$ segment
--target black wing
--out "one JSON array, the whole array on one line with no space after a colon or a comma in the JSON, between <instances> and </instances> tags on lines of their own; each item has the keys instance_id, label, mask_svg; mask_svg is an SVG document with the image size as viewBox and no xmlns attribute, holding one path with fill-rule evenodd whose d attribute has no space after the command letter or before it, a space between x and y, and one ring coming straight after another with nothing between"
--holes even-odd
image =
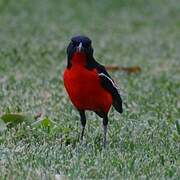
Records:
<instances>
[{"instance_id":1,"label":"black wing","mask_svg":"<svg viewBox=\"0 0 180 180\"><path fill-rule=\"evenodd\" d=\"M113 105L116 110L120 113L124 112L123 111L122 106L122 100L117 88L114 82L111 78L107 71L106 71L105 67L101 65L95 61L95 65L97 70L98 70L99 76L100 77L102 86L109 92L111 93L113 100Z\"/></svg>"}]
</instances>

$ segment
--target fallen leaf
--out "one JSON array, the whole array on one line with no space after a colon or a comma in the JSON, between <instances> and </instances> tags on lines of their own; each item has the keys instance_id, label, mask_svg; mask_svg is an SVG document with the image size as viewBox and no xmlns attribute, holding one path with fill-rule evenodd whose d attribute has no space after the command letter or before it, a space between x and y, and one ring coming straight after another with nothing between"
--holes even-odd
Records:
<instances>
[{"instance_id":1,"label":"fallen leaf","mask_svg":"<svg viewBox=\"0 0 180 180\"><path fill-rule=\"evenodd\" d=\"M132 67L121 67L121 70L125 71L130 74L131 73L137 73L141 72L141 68L139 66L136 66Z\"/></svg>"},{"instance_id":2,"label":"fallen leaf","mask_svg":"<svg viewBox=\"0 0 180 180\"><path fill-rule=\"evenodd\" d=\"M140 67L139 66L127 67L123 67L115 65L106 65L105 68L110 71L115 71L119 70L127 72L129 74L134 73L138 73L142 71Z\"/></svg>"},{"instance_id":3,"label":"fallen leaf","mask_svg":"<svg viewBox=\"0 0 180 180\"><path fill-rule=\"evenodd\" d=\"M107 70L114 71L120 70L120 67L116 65L106 65L105 67Z\"/></svg>"},{"instance_id":4,"label":"fallen leaf","mask_svg":"<svg viewBox=\"0 0 180 180\"><path fill-rule=\"evenodd\" d=\"M6 123L8 127L11 127L20 123L25 122L29 122L33 120L34 119L31 115L27 114L23 114L17 113L18 114L14 113L12 114L8 113L10 114L5 114L1 116L1 119Z\"/></svg>"}]
</instances>

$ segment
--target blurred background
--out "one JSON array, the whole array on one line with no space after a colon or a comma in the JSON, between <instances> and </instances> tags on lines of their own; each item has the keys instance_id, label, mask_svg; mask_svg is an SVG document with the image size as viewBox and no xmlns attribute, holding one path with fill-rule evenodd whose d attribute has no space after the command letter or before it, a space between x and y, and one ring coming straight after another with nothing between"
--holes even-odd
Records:
<instances>
[{"instance_id":1,"label":"blurred background","mask_svg":"<svg viewBox=\"0 0 180 180\"><path fill-rule=\"evenodd\" d=\"M23 98L26 103L26 92L33 88L32 94L36 92L38 97L41 88L47 88L47 84L54 80L58 88L57 82L59 82L66 64L66 48L71 37L75 35L82 34L89 36L92 40L95 51L95 56L100 63L107 64L114 64L124 66L130 66L137 65L142 67L144 73L157 75L162 72L169 72L170 76L174 75L175 80L177 78L176 73L179 66L180 41L180 2L177 0L153 0L149 1L141 0L114 0L110 1L106 0L77 1L71 0L34 0L30 1L24 0L15 1L11 0L0 0L0 80L2 86L2 82L7 82L3 85L4 93L9 95L8 97L0 96L2 105L0 111L6 111L7 107L13 108L15 103L18 103L19 99L13 103L13 107L11 107L12 101L7 97L17 98L12 93L21 93L25 96ZM29 104L26 106L16 104L26 111L33 106L28 99ZM6 91L7 85L10 90ZM115 76L119 77L118 72Z\"/></svg>"},{"instance_id":2,"label":"blurred background","mask_svg":"<svg viewBox=\"0 0 180 180\"><path fill-rule=\"evenodd\" d=\"M0 178L15 179L41 179L42 177L54 179L55 174L62 173L74 179L96 178L101 179L129 179L144 178L164 179L180 177L179 172L179 150L180 124L179 120L180 114L180 101L179 97L180 91L180 0L91 0L87 1L81 0L0 0L0 115L11 113L29 113L34 116L41 115L45 117L45 125L49 127L44 129L44 125L36 127L24 124L16 126L5 131L0 120L0 134L4 130L0 137ZM66 62L66 48L72 36L80 34L88 36L92 39L95 59L102 64L129 67L137 66L141 68L141 72L129 74L121 69L109 72L120 87L123 100L124 112L121 116L112 109L110 113L109 144L110 149L106 152L101 149L102 132L100 119L93 113L87 113L88 122L85 138L85 146L78 145L78 137L80 129L80 124L78 114L71 104L64 89L62 77ZM27 121L26 116L23 120Z\"/></svg>"}]
</instances>

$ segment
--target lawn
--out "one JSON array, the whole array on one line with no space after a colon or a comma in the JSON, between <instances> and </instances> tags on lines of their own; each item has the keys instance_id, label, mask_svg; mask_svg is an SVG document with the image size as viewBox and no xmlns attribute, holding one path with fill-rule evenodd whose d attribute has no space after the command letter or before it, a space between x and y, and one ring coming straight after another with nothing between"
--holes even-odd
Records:
<instances>
[{"instance_id":1,"label":"lawn","mask_svg":"<svg viewBox=\"0 0 180 180\"><path fill-rule=\"evenodd\" d=\"M0 115L18 113L25 116L23 123L4 128L2 119L0 123L0 179L52 179L60 177L64 179L180 179L180 41L180 0L153 0L149 1L141 0L104 0L100 1L46 0L20 0L16 1L10 0L0 0ZM124 104L124 112L121 116L112 108L109 114L108 148L102 149L103 132L102 127L102 120L93 113L87 113L87 124L84 142L79 144L80 125L79 116L69 100L65 91L62 78L63 72L66 65L66 48L71 37L78 34L85 34L92 39L96 59L103 64L112 64L125 67L140 66L142 70L140 73L128 74L122 71L111 71L110 73L120 87ZM36 120L32 121L32 117L40 113L43 114Z\"/></svg>"}]
</instances>

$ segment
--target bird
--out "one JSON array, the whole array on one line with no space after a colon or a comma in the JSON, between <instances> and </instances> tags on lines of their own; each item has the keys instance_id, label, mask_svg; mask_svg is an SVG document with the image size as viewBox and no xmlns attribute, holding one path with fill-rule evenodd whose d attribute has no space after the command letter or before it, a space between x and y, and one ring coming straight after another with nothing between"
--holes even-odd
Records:
<instances>
[{"instance_id":1,"label":"bird","mask_svg":"<svg viewBox=\"0 0 180 180\"><path fill-rule=\"evenodd\" d=\"M83 138L86 124L86 118L85 111L92 111L96 113L102 119L103 129L103 146L106 147L107 141L108 114L108 113L112 105L119 113L123 113L122 100L118 88L114 81L111 77L106 70L104 66L97 62L94 57L94 50L92 46L92 42L90 38L86 36L82 35L78 35L71 38L70 42L67 48L67 66L64 71L63 78L65 88L70 99L75 107L79 113L82 128L80 137L83 142Z\"/></svg>"}]
</instances>

